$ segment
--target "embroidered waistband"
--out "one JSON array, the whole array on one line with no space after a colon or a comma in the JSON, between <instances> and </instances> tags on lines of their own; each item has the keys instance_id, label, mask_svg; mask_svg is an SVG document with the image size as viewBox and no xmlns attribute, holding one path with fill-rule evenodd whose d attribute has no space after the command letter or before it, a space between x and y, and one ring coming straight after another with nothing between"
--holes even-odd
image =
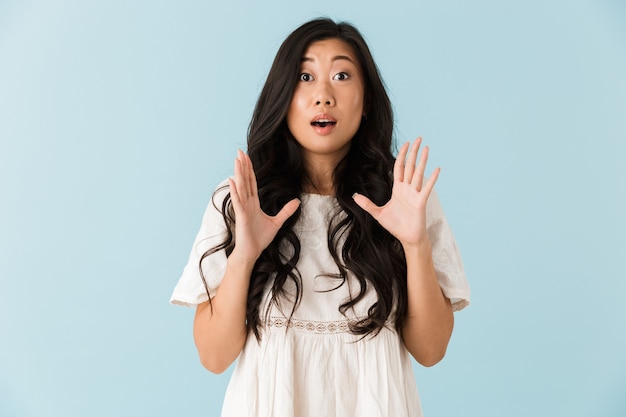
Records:
<instances>
[{"instance_id":1,"label":"embroidered waistband","mask_svg":"<svg viewBox=\"0 0 626 417\"><path fill-rule=\"evenodd\" d=\"M268 324L268 327L273 328L284 328L293 329L310 333L325 334L348 333L349 329L350 323L355 322L354 320L327 321L317 321L293 319L289 320L282 317L270 317Z\"/></svg>"}]
</instances>

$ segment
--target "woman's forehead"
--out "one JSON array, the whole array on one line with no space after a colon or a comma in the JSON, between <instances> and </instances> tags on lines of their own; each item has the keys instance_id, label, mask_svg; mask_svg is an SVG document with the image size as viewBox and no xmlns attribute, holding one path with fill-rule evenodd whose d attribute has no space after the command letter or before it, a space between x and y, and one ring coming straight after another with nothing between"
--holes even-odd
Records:
<instances>
[{"instance_id":1,"label":"woman's forehead","mask_svg":"<svg viewBox=\"0 0 626 417\"><path fill-rule=\"evenodd\" d=\"M312 42L306 49L301 59L303 61L316 61L321 59L338 60L347 60L357 65L358 63L354 49L346 42L340 39L332 38Z\"/></svg>"}]
</instances>

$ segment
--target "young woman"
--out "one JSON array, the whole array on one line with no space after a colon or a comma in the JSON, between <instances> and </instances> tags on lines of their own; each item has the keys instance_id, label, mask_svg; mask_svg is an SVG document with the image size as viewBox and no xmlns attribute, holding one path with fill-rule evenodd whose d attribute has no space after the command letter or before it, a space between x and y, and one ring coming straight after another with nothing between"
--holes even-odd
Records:
<instances>
[{"instance_id":1,"label":"young woman","mask_svg":"<svg viewBox=\"0 0 626 417\"><path fill-rule=\"evenodd\" d=\"M419 152L421 140L403 144L395 160L391 152L393 119L391 105L367 45L355 27L323 18L306 23L294 31L280 47L256 106L248 133L248 155L239 150L234 166L234 175L217 189L207 209L188 263L172 296L172 303L197 307L193 335L202 364L212 372L220 373L237 359L222 411L222 416L420 416L421 410L409 355L425 366L432 366L443 358L453 329L453 312L469 304L469 290L456 244L433 190L440 169L425 180L428 147Z\"/></svg>"}]
</instances>

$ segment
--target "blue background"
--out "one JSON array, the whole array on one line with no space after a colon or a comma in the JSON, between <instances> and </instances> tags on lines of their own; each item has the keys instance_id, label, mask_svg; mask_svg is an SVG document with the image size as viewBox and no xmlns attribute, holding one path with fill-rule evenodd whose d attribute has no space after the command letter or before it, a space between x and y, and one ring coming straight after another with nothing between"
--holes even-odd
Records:
<instances>
[{"instance_id":1,"label":"blue background","mask_svg":"<svg viewBox=\"0 0 626 417\"><path fill-rule=\"evenodd\" d=\"M272 0L257 3L192 1L4 1L0 5L0 417L218 415L229 374L211 375L199 365L191 337L193 310L168 305L169 296L183 268L206 205L216 184L230 174L237 147L245 148L245 134L252 109L277 48L288 33L308 19L323 15L354 22L367 38L388 87L397 114L397 139L404 142L420 134L431 147L431 167L443 167L437 189L461 248L473 292L472 306L456 315L456 328L445 360L433 368L415 367L426 416L626 416L626 282L623 265L626 251L626 168L626 4L622 1L409 1L365 3L359 0L300 2Z\"/></svg>"}]
</instances>

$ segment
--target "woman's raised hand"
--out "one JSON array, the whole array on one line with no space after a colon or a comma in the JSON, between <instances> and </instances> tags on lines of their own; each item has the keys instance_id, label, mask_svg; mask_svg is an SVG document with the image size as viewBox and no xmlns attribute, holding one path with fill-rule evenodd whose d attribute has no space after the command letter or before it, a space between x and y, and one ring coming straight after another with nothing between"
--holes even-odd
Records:
<instances>
[{"instance_id":1,"label":"woman's raised hand","mask_svg":"<svg viewBox=\"0 0 626 417\"><path fill-rule=\"evenodd\" d=\"M289 202L274 216L269 216L261 209L258 194L256 178L250 158L239 149L234 168L235 176L229 179L230 192L236 218L235 233L235 247L233 251L243 260L250 261L256 261L262 252L272 241L283 224L297 209L300 203L299 199L294 199Z\"/></svg>"},{"instance_id":2,"label":"woman's raised hand","mask_svg":"<svg viewBox=\"0 0 626 417\"><path fill-rule=\"evenodd\" d=\"M409 145L408 141L401 147L394 165L394 180L391 198L384 206L380 207L376 205L368 198L360 194L355 194L353 198L358 205L366 211L405 246L416 246L428 241L426 227L426 204L441 169L436 168L430 178L424 183L424 174L428 157L428 147L424 148L417 163L417 159L422 138L418 138L412 145L408 157Z\"/></svg>"}]
</instances>

